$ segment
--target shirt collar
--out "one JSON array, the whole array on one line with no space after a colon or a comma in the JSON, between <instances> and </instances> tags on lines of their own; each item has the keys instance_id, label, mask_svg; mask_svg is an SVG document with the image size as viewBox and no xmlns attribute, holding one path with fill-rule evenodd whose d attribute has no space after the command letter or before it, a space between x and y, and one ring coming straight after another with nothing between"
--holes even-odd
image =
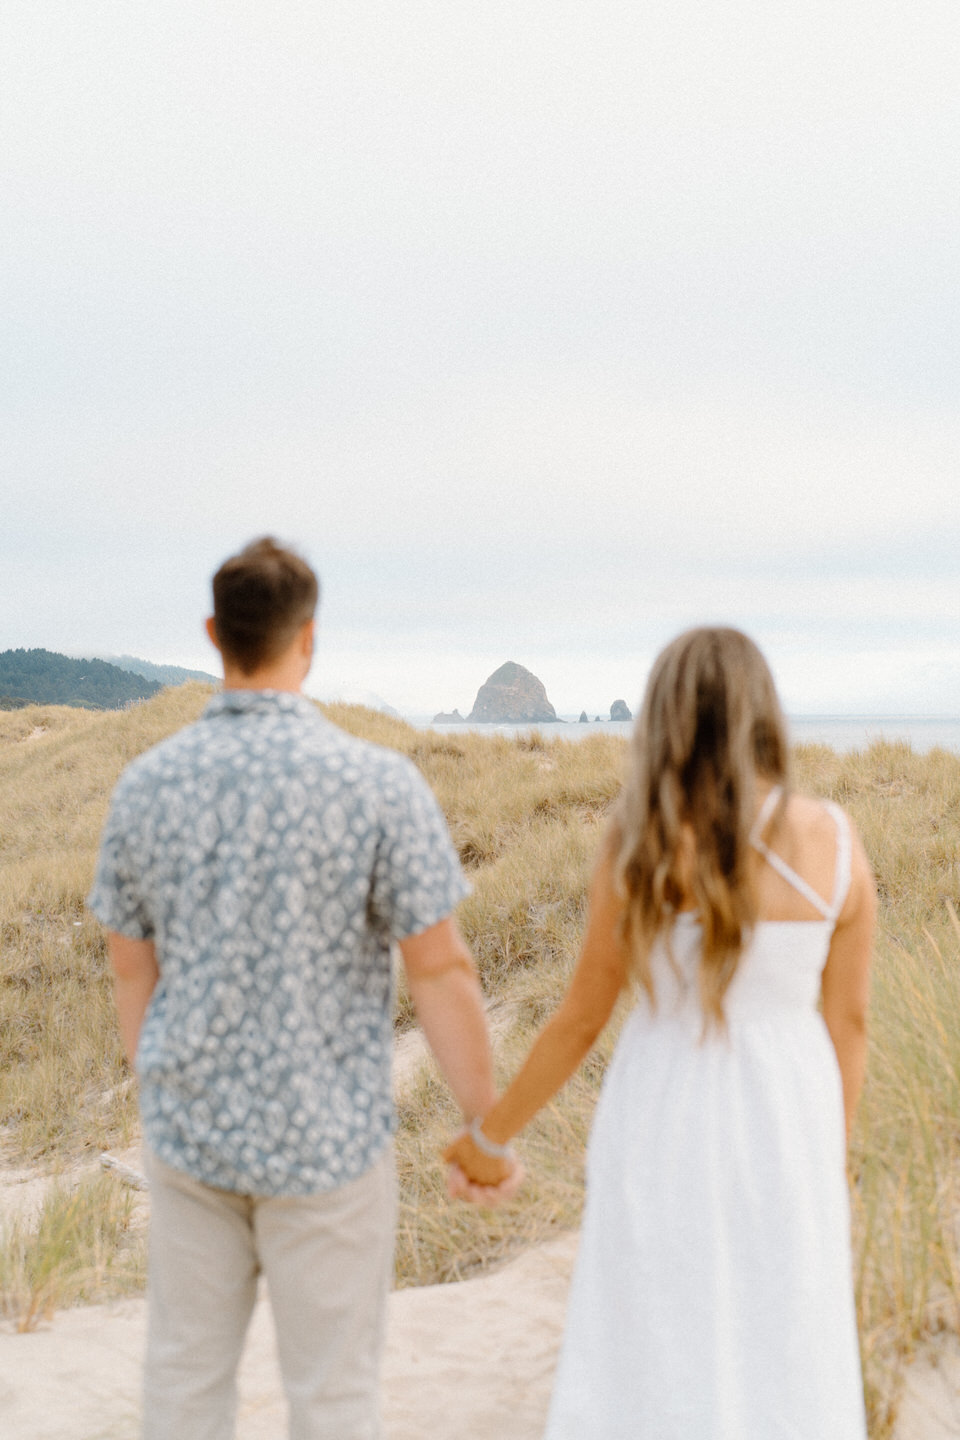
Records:
<instances>
[{"instance_id":1,"label":"shirt collar","mask_svg":"<svg viewBox=\"0 0 960 1440\"><path fill-rule=\"evenodd\" d=\"M314 702L304 695L286 691L264 690L225 690L213 696L203 712L204 719L227 715L277 714L281 713L296 714L312 718L321 718L320 713Z\"/></svg>"}]
</instances>

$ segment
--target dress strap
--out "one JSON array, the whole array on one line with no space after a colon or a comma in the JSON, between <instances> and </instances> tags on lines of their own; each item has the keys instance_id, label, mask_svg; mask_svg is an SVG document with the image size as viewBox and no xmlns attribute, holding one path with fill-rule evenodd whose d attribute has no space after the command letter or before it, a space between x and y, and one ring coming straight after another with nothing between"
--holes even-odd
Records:
<instances>
[{"instance_id":1,"label":"dress strap","mask_svg":"<svg viewBox=\"0 0 960 1440\"><path fill-rule=\"evenodd\" d=\"M782 795L782 786L772 786L762 804L750 833L750 843L756 846Z\"/></svg>"},{"instance_id":2,"label":"dress strap","mask_svg":"<svg viewBox=\"0 0 960 1440\"><path fill-rule=\"evenodd\" d=\"M773 787L764 801L751 832L750 841L777 873L814 906L825 919L835 921L845 901L851 879L851 837L846 815L836 804L826 802L837 828L837 849L834 893L831 902L827 902L811 885L762 840L762 832L770 818L781 796L781 787Z\"/></svg>"}]
</instances>

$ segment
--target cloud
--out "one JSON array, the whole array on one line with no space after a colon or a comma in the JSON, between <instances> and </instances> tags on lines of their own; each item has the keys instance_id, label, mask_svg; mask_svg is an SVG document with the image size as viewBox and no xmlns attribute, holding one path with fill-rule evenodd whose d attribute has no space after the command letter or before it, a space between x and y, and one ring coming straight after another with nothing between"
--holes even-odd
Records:
<instances>
[{"instance_id":1,"label":"cloud","mask_svg":"<svg viewBox=\"0 0 960 1440\"><path fill-rule=\"evenodd\" d=\"M557 688L624 691L670 633L703 619L730 619L767 638L798 694L818 688L844 704L900 691L922 705L946 694L956 602L958 379L955 296L960 285L956 5L935 0L918 15L891 4L768 6L754 0L661 7L414 3L280 7L176 1L147 12L114 0L34 6L12 0L0 84L4 334L0 554L0 643L108 649L209 664L192 648L210 571L227 552L264 530L300 542L323 573L329 658L365 688L451 705L506 657L550 670Z\"/></svg>"}]
</instances>

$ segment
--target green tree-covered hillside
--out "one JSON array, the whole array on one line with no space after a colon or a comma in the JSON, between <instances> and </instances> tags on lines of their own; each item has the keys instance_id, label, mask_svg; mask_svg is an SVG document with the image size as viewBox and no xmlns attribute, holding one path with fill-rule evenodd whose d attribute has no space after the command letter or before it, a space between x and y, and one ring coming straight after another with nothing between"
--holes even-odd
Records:
<instances>
[{"instance_id":1,"label":"green tree-covered hillside","mask_svg":"<svg viewBox=\"0 0 960 1440\"><path fill-rule=\"evenodd\" d=\"M76 659L42 649L0 651L0 708L13 708L17 703L56 704L95 709L119 709L132 702L148 698L160 690L160 684L98 659Z\"/></svg>"},{"instance_id":2,"label":"green tree-covered hillside","mask_svg":"<svg viewBox=\"0 0 960 1440\"><path fill-rule=\"evenodd\" d=\"M166 664L158 664L125 654L120 656L109 655L100 657L109 663L147 679L156 681L162 686L178 686L192 680L215 684L220 684L220 677L208 672Z\"/></svg>"}]
</instances>

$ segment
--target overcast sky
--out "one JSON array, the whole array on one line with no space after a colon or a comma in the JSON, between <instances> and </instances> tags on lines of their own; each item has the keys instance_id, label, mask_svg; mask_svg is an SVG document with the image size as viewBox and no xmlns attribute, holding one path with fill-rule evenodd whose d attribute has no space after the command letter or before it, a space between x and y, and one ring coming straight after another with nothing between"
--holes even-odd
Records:
<instances>
[{"instance_id":1,"label":"overcast sky","mask_svg":"<svg viewBox=\"0 0 960 1440\"><path fill-rule=\"evenodd\" d=\"M678 0L630 3L263 0L82 0L6 0L0 18L0 373L0 644L215 667L201 628L211 570L250 537L267 531L296 543L318 568L324 588L315 693L379 694L407 714L470 706L481 681L507 658L536 671L558 711L605 713L614 697L636 705L652 655L681 628L700 621L741 624L764 646L790 712L955 713L960 692L960 9L955 0Z\"/></svg>"}]
</instances>

